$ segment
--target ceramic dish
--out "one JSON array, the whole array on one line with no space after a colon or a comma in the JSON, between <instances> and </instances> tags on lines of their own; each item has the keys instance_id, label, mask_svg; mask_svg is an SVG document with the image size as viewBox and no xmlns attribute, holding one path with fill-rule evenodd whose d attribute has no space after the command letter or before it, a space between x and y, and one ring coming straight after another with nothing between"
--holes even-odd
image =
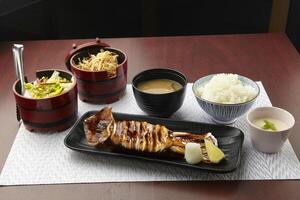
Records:
<instances>
[{"instance_id":1,"label":"ceramic dish","mask_svg":"<svg viewBox=\"0 0 300 200\"><path fill-rule=\"evenodd\" d=\"M217 74L213 74L201 78L196 81L193 85L193 92L197 101L200 106L206 113L212 117L213 121L220 124L231 124L235 122L237 118L241 116L247 112L252 106L259 95L260 91L259 87L256 82L253 81L243 76L239 75L238 78L243 84L248 85L249 85L254 88L257 93L255 97L249 101L243 103L231 104L225 104L212 102L204 99L200 97L197 93L197 88L208 82L212 77L216 75Z\"/></svg>"},{"instance_id":2,"label":"ceramic dish","mask_svg":"<svg viewBox=\"0 0 300 200\"><path fill-rule=\"evenodd\" d=\"M184 131L199 134L199 130L203 133L212 132L218 141L219 147L225 154L225 159L217 164L208 164L202 163L195 165L188 164L183 158L176 156L172 156L163 154L153 154L139 153L132 151L125 151L108 146L99 148L91 146L87 144L83 126L83 120L99 111L91 111L84 114L77 122L66 137L64 142L67 147L73 150L83 152L97 154L103 156L114 156L125 157L129 159L138 159L175 165L217 172L230 172L237 168L240 162L242 147L244 136L242 131L236 128L232 127L185 121L181 121L137 115L124 114L118 113L113 113L114 118L117 120L125 120L146 121L153 124L164 124L166 127L175 131Z\"/></svg>"},{"instance_id":3,"label":"ceramic dish","mask_svg":"<svg viewBox=\"0 0 300 200\"><path fill-rule=\"evenodd\" d=\"M185 96L186 91L187 79L183 74L177 71L169 69L157 68L159 69L152 69L144 71L138 74L133 78L132 85L134 96L136 101L138 105L143 111L151 116L164 117L169 117L174 113L182 106ZM174 92L163 94L154 94L146 93L138 89L137 86L140 82L154 79L167 79L175 81L181 84L182 88L179 90Z\"/></svg>"},{"instance_id":4,"label":"ceramic dish","mask_svg":"<svg viewBox=\"0 0 300 200\"><path fill-rule=\"evenodd\" d=\"M68 69L71 70L75 77L76 77L79 97L83 101L102 104L115 102L120 99L124 94L126 89L127 79L127 55L122 51L115 48L110 47L107 44L103 43L97 38L95 42L91 42L80 45L73 45L73 48L67 56L65 61ZM101 49L110 51L117 54L118 64L115 76L111 76L105 71L88 71L80 69L77 67L79 60L88 57L92 54L96 54L100 52Z\"/></svg>"},{"instance_id":5,"label":"ceramic dish","mask_svg":"<svg viewBox=\"0 0 300 200\"><path fill-rule=\"evenodd\" d=\"M255 148L259 151L266 153L275 153L279 152L289 136L291 130L295 124L295 120L293 116L287 111L280 108L274 107L260 107L250 111L247 115L247 121L249 125L249 130L252 143ZM286 126L284 129L275 131L265 130L256 126L254 123L255 120L260 119L266 119L268 118L272 118L284 123Z\"/></svg>"},{"instance_id":6,"label":"ceramic dish","mask_svg":"<svg viewBox=\"0 0 300 200\"><path fill-rule=\"evenodd\" d=\"M27 130L35 132L53 132L62 131L68 128L74 124L77 118L78 106L77 101L77 97L76 80L73 78L74 83L71 89L57 96L46 98L39 99L29 98L21 95L21 84L19 80L16 81L13 86L13 90L19 114ZM39 78L45 77L49 77L53 74L54 69L36 71L36 77ZM59 72L61 77L71 80L73 76L68 72L60 70L55 70Z\"/></svg>"}]
</instances>

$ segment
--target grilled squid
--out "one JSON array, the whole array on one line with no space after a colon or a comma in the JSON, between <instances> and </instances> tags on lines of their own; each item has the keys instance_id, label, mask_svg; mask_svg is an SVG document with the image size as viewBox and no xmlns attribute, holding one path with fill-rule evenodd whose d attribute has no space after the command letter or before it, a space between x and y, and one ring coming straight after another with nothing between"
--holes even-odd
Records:
<instances>
[{"instance_id":1,"label":"grilled squid","mask_svg":"<svg viewBox=\"0 0 300 200\"><path fill-rule=\"evenodd\" d=\"M111 107L104 107L102 110L84 120L84 130L88 144L94 146L100 146L109 142L113 145L127 149L142 152L157 153L169 150L179 154L184 155L185 151L185 145L188 143L196 143L200 144L203 156L203 162L210 162L205 146L205 140L210 140L213 144L217 146L217 140L211 133L199 134L195 134L183 132L174 132L162 125L156 125L143 121L118 121L114 119Z\"/></svg>"}]
</instances>

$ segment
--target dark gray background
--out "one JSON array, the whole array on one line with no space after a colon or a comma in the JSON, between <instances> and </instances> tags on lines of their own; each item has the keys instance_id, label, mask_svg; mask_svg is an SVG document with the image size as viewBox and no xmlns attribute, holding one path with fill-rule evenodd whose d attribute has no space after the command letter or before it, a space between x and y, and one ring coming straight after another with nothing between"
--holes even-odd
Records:
<instances>
[{"instance_id":1,"label":"dark gray background","mask_svg":"<svg viewBox=\"0 0 300 200\"><path fill-rule=\"evenodd\" d=\"M272 0L179 0L97 0L82 0L78 1L66 0L0 0L0 40L4 41L17 40L60 39L72 38L115 37L132 37L174 35L196 35L219 34L252 33L268 32L272 6ZM297 11L300 11L300 2L296 0L290 0L290 9L286 32L293 43L300 51L300 28L297 16Z\"/></svg>"}]
</instances>

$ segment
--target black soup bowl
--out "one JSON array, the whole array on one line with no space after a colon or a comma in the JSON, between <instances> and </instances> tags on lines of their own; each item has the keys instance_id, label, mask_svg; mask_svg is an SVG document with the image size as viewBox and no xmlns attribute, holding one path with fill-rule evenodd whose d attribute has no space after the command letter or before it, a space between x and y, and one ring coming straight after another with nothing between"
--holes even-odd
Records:
<instances>
[{"instance_id":1,"label":"black soup bowl","mask_svg":"<svg viewBox=\"0 0 300 200\"><path fill-rule=\"evenodd\" d=\"M132 85L134 96L139 107L146 113L151 116L160 117L169 117L179 109L182 105L185 97L187 81L187 78L181 73L171 69L159 68L157 69L152 69L144 71L138 74L133 78ZM160 94L152 94L144 92L138 89L138 84L144 81L153 80L155 79L167 79L175 81L181 84L182 88L176 91L168 93Z\"/></svg>"}]
</instances>

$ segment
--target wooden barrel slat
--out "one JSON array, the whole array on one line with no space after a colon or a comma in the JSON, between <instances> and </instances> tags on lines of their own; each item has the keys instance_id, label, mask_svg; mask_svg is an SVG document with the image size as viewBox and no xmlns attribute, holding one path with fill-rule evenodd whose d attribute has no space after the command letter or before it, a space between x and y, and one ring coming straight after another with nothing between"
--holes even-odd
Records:
<instances>
[{"instance_id":1,"label":"wooden barrel slat","mask_svg":"<svg viewBox=\"0 0 300 200\"><path fill-rule=\"evenodd\" d=\"M69 118L65 120L60 123L46 127L47 126L43 127L42 125L29 123L28 122L24 122L25 128L30 131L33 132L59 132L65 130L69 128L76 122L77 118L77 112L76 115L73 115Z\"/></svg>"},{"instance_id":2,"label":"wooden barrel slat","mask_svg":"<svg viewBox=\"0 0 300 200\"><path fill-rule=\"evenodd\" d=\"M30 121L36 123L49 123L61 120L66 118L72 113L77 113L77 98L71 102L63 107L62 107L58 109L50 110L29 110L24 107L18 106L20 114L22 117L23 121Z\"/></svg>"},{"instance_id":3,"label":"wooden barrel slat","mask_svg":"<svg viewBox=\"0 0 300 200\"><path fill-rule=\"evenodd\" d=\"M122 89L122 90L115 94L111 95L101 95L101 97L97 96L93 96L89 95L87 96L83 93L79 94L80 101L81 100L87 102L101 104L105 104L112 103L122 98L124 95L126 87Z\"/></svg>"},{"instance_id":4,"label":"wooden barrel slat","mask_svg":"<svg viewBox=\"0 0 300 200\"><path fill-rule=\"evenodd\" d=\"M87 96L89 96L90 94L91 97L96 95L99 96L100 99L102 94L102 96L105 96L107 94L111 94L115 93L117 96L117 92L124 88L124 86L126 86L127 81L123 78L119 79L109 81L106 83L99 84L87 82L83 82L77 81L81 83L78 84L78 90L79 94L83 94L83 93Z\"/></svg>"}]
</instances>

